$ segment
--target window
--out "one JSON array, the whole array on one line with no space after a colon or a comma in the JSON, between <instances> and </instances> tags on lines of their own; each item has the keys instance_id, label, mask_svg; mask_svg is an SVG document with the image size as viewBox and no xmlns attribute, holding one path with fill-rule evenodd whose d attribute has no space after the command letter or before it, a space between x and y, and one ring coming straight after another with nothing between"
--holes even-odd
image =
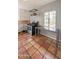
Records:
<instances>
[{"instance_id":1,"label":"window","mask_svg":"<svg viewBox=\"0 0 79 59\"><path fill-rule=\"evenodd\" d=\"M55 31L56 30L55 26L56 28L56 11L53 11L49 12L45 12L44 15L44 28L48 30Z\"/></svg>"}]
</instances>

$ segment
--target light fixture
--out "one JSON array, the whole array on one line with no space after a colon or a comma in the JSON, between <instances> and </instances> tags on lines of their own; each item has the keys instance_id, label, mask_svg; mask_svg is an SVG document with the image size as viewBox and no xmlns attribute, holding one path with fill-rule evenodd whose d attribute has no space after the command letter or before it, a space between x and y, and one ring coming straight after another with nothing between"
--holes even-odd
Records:
<instances>
[{"instance_id":1,"label":"light fixture","mask_svg":"<svg viewBox=\"0 0 79 59\"><path fill-rule=\"evenodd\" d=\"M37 9L33 9L28 12L34 12L39 11Z\"/></svg>"},{"instance_id":2,"label":"light fixture","mask_svg":"<svg viewBox=\"0 0 79 59\"><path fill-rule=\"evenodd\" d=\"M39 11L37 9L33 9L28 11L31 13L31 16L37 16L38 15L37 11Z\"/></svg>"}]
</instances>

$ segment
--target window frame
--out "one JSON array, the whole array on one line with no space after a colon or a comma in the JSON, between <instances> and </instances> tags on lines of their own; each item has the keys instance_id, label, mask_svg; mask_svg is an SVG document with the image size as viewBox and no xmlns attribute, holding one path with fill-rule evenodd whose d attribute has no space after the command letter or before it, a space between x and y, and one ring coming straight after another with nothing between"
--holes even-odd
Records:
<instances>
[{"instance_id":1,"label":"window frame","mask_svg":"<svg viewBox=\"0 0 79 59\"><path fill-rule=\"evenodd\" d=\"M56 29L56 11L54 9L53 11L45 12L44 14L44 27L46 30L54 31L55 33ZM55 17L54 21L55 23L53 28L55 28L53 30L49 29L53 27L50 27L50 15L51 15L50 12L53 12L53 15L52 16ZM47 15L45 15L45 13L48 13L48 22L48 26L46 26L45 25L45 18ZM45 27L46 27L48 28L46 29ZM55 13L54 14L54 12L55 12ZM52 19L53 19L53 18L52 17Z\"/></svg>"}]
</instances>

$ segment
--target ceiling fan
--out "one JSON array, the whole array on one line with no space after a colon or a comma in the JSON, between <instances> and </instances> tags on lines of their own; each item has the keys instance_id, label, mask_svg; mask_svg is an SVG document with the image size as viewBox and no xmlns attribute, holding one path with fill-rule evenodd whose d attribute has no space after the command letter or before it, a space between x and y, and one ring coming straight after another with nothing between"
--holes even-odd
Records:
<instances>
[{"instance_id":1,"label":"ceiling fan","mask_svg":"<svg viewBox=\"0 0 79 59\"><path fill-rule=\"evenodd\" d=\"M29 12L35 12L39 10L36 9L31 9L33 10L29 10Z\"/></svg>"},{"instance_id":2,"label":"ceiling fan","mask_svg":"<svg viewBox=\"0 0 79 59\"><path fill-rule=\"evenodd\" d=\"M37 11L39 10L37 9L33 9L28 11L31 13L31 16L37 16L38 15Z\"/></svg>"}]
</instances>

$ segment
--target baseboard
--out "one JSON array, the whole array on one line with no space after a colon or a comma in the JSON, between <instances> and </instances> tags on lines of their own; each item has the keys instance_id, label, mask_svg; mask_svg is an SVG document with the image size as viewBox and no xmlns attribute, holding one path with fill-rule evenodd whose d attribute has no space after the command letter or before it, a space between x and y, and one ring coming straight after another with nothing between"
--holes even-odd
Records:
<instances>
[{"instance_id":1,"label":"baseboard","mask_svg":"<svg viewBox=\"0 0 79 59\"><path fill-rule=\"evenodd\" d=\"M56 40L56 37L51 37L41 33L40 34L49 38L52 39Z\"/></svg>"}]
</instances>

